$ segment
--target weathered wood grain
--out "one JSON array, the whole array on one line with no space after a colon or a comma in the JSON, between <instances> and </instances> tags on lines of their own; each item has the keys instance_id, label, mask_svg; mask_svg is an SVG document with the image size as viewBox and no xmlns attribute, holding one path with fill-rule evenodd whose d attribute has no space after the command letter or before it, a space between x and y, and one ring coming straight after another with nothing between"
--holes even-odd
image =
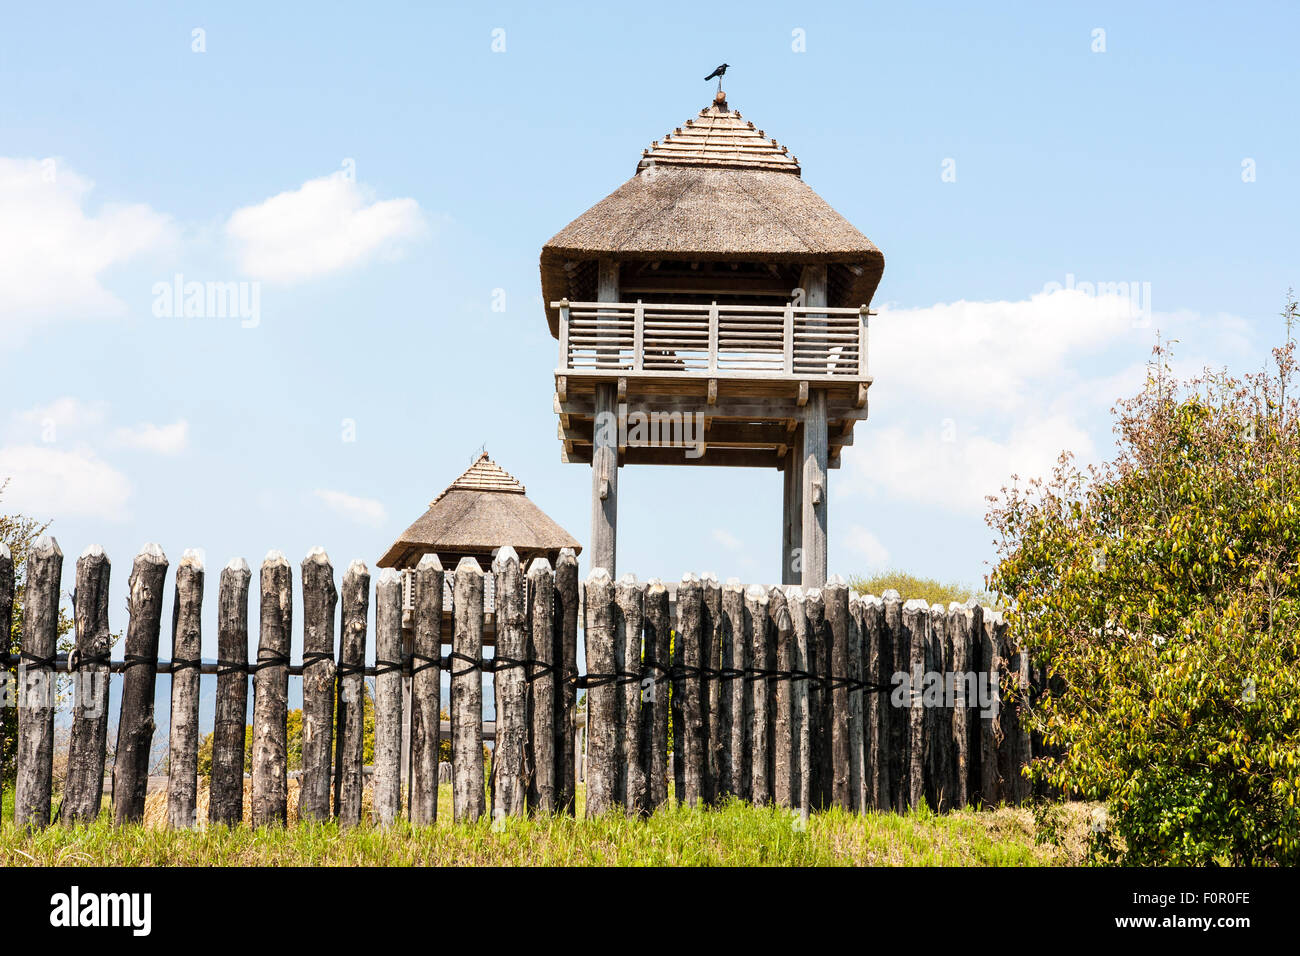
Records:
<instances>
[{"instance_id":1,"label":"weathered wood grain","mask_svg":"<svg viewBox=\"0 0 1300 956\"><path fill-rule=\"evenodd\" d=\"M644 636L645 670L649 684L642 683L648 698L642 701L642 719L643 751L647 781L643 811L649 813L665 805L668 799L668 737L670 712L669 701L670 693L669 682L663 679L670 665L671 631L668 590L658 578L652 578L647 583L644 601Z\"/></svg>"},{"instance_id":2,"label":"weathered wood grain","mask_svg":"<svg viewBox=\"0 0 1300 956\"><path fill-rule=\"evenodd\" d=\"M204 567L200 553L190 548L184 552L176 572L170 677L171 685L167 797L168 825L174 829L189 829L197 826L197 810L200 672L201 660L201 621L204 586Z\"/></svg>"},{"instance_id":3,"label":"weathered wood grain","mask_svg":"<svg viewBox=\"0 0 1300 956\"><path fill-rule=\"evenodd\" d=\"M700 655L707 675L704 680L704 702L702 708L707 730L705 789L702 798L708 806L715 806L721 801L722 779L720 771L722 752L725 748L719 717L720 702L726 685L714 675L719 670L722 622L721 617L721 588L716 574L706 572L701 575L702 601L702 620L701 631L704 644Z\"/></svg>"},{"instance_id":4,"label":"weathered wood grain","mask_svg":"<svg viewBox=\"0 0 1300 956\"><path fill-rule=\"evenodd\" d=\"M299 819L324 821L330 819L333 739L334 732L336 668L336 614L338 598L332 565L324 548L314 547L300 565L303 602L303 641L302 712L303 716L302 759L298 813Z\"/></svg>"},{"instance_id":5,"label":"weathered wood grain","mask_svg":"<svg viewBox=\"0 0 1300 956\"><path fill-rule=\"evenodd\" d=\"M416 568L416 599L413 650L412 704L413 708L413 780L410 807L411 822L420 825L436 824L438 805L441 687L441 632L444 572L437 554L429 553L422 557Z\"/></svg>"},{"instance_id":6,"label":"weathered wood grain","mask_svg":"<svg viewBox=\"0 0 1300 956\"><path fill-rule=\"evenodd\" d=\"M646 777L640 748L642 687L640 681L627 680L619 683L615 702L617 727L616 750L619 771L616 781L615 801L631 814L638 813L645 803ZM619 578L615 586L616 628L614 647L616 673L629 675L641 673L642 668L642 640L644 609L644 585L638 582L634 575L626 574Z\"/></svg>"},{"instance_id":7,"label":"weathered wood grain","mask_svg":"<svg viewBox=\"0 0 1300 956\"><path fill-rule=\"evenodd\" d=\"M112 646L108 615L111 564L102 546L90 545L79 558L76 567L74 619L78 663L74 670L74 697L67 772L59 819L66 824L86 823L97 818L101 809L106 756L110 672L107 658ZM0 612L0 629L7 620Z\"/></svg>"},{"instance_id":8,"label":"weathered wood grain","mask_svg":"<svg viewBox=\"0 0 1300 956\"><path fill-rule=\"evenodd\" d=\"M495 744L492 751L492 816L494 820L512 816L522 816L527 812L530 777L526 761L533 735L529 710L530 688L524 668L522 664L495 670L493 680L495 704ZM542 636L540 649L531 647L531 631L526 611L532 586L538 583L530 574L526 583L516 550L507 545L498 550L493 562L496 626L495 658L499 661L525 661L538 649L548 661L553 647L553 633L549 613L539 623ZM554 760L550 751L553 741L554 702L548 674L546 693L534 700L544 717L540 729L540 739L546 748L548 804L554 797ZM549 584L547 573L538 576ZM550 571L543 558L543 572Z\"/></svg>"},{"instance_id":9,"label":"weathered wood grain","mask_svg":"<svg viewBox=\"0 0 1300 956\"><path fill-rule=\"evenodd\" d=\"M124 672L112 780L113 817L115 824L138 823L143 819L150 757L155 726L153 713L164 580L169 562L158 544L146 544L134 561L129 581L129 620L124 648L126 667Z\"/></svg>"},{"instance_id":10,"label":"weathered wood grain","mask_svg":"<svg viewBox=\"0 0 1300 956\"><path fill-rule=\"evenodd\" d=\"M792 808L797 805L794 787L793 758L795 750L793 738L794 723L792 705L795 681L782 679L774 683L773 756L773 799L779 807ZM794 628L784 589L773 586L768 592L768 608L775 634L775 669L783 673L789 673L794 667L795 643Z\"/></svg>"},{"instance_id":11,"label":"weathered wood grain","mask_svg":"<svg viewBox=\"0 0 1300 956\"><path fill-rule=\"evenodd\" d=\"M365 685L362 669L365 660L370 599L370 576L367 566L361 560L353 560L346 571L341 584L342 627L337 696L337 734L335 774L335 815L342 827L360 824L364 783L362 767L363 753Z\"/></svg>"},{"instance_id":12,"label":"weathered wood grain","mask_svg":"<svg viewBox=\"0 0 1300 956\"><path fill-rule=\"evenodd\" d=\"M577 644L579 601L579 585L576 553L570 548L563 548L557 558L554 579L554 614L555 642L554 659L560 669L556 692L555 742L553 748L556 765L556 808L571 817L576 811L576 767L580 756L576 748L577 728Z\"/></svg>"},{"instance_id":13,"label":"weathered wood grain","mask_svg":"<svg viewBox=\"0 0 1300 956\"><path fill-rule=\"evenodd\" d=\"M474 822L486 813L483 746L482 741L483 693L481 673L483 629L483 572L476 560L467 556L460 560L455 571L453 602L455 616L451 689L451 721L453 762L453 814L456 822Z\"/></svg>"},{"instance_id":14,"label":"weathered wood grain","mask_svg":"<svg viewBox=\"0 0 1300 956\"><path fill-rule=\"evenodd\" d=\"M375 650L376 656L374 765L373 778L373 821L379 827L391 826L401 813L401 766L403 721L401 660L402 654L401 620L402 616L402 586L400 573L394 568L384 568L375 582Z\"/></svg>"},{"instance_id":15,"label":"weathered wood grain","mask_svg":"<svg viewBox=\"0 0 1300 956\"><path fill-rule=\"evenodd\" d=\"M588 687L586 699L588 736L586 777L587 785L585 814L590 820L607 812L617 803L617 766L616 685L610 680ZM604 677L615 673L614 645L617 639L617 618L613 583L607 569L598 566L589 573L585 583L584 619L585 657L589 674Z\"/></svg>"},{"instance_id":16,"label":"weathered wood grain","mask_svg":"<svg viewBox=\"0 0 1300 956\"><path fill-rule=\"evenodd\" d=\"M830 675L836 679L828 694L828 710L830 745L830 799L833 805L847 810L852 808L850 753L849 696L847 688L840 679L849 675L850 621L847 586L842 578L834 575L822 590L830 648L828 654Z\"/></svg>"},{"instance_id":17,"label":"weathered wood grain","mask_svg":"<svg viewBox=\"0 0 1300 956\"><path fill-rule=\"evenodd\" d=\"M259 638L254 688L250 818L253 826L284 826L287 822L288 780L287 716L289 656L292 631L292 577L290 564L281 552L272 549L266 556L260 569Z\"/></svg>"},{"instance_id":18,"label":"weathered wood grain","mask_svg":"<svg viewBox=\"0 0 1300 956\"><path fill-rule=\"evenodd\" d=\"M526 655L536 662L534 679L526 685L526 751L529 770L527 777L527 806L533 812L550 813L559 808L561 795L561 763L565 742L560 740L556 727L566 720L563 682L556 679L556 671L563 673L564 645L557 639L556 615L557 609L556 578L546 557L538 557L529 565L527 577L527 617L523 639ZM501 729L497 726L499 748ZM567 748L572 751L571 736ZM498 602L498 623L501 614Z\"/></svg>"},{"instance_id":19,"label":"weathered wood grain","mask_svg":"<svg viewBox=\"0 0 1300 956\"><path fill-rule=\"evenodd\" d=\"M33 541L27 553L23 597L22 660L19 665L18 706L17 774L15 784L15 821L20 827L43 828L50 825L56 679L52 658L57 650L60 584L63 556L56 539L43 533Z\"/></svg>"},{"instance_id":20,"label":"weathered wood grain","mask_svg":"<svg viewBox=\"0 0 1300 956\"><path fill-rule=\"evenodd\" d=\"M9 653L12 630L15 587L14 562L9 546L0 540L0 635L3 635L5 653ZM0 766L5 764L5 742L0 734ZM0 822L3 822L3 782L0 780ZM8 680L8 670L0 667L0 681Z\"/></svg>"},{"instance_id":21,"label":"weathered wood grain","mask_svg":"<svg viewBox=\"0 0 1300 956\"><path fill-rule=\"evenodd\" d=\"M722 589L720 600L719 647L719 669L730 676L721 685L717 715L718 736L724 747L718 761L720 795L733 795L743 800L749 800L752 784L751 727L752 695L749 683L740 675L751 666L751 647L745 633L745 591L738 578L729 578Z\"/></svg>"},{"instance_id":22,"label":"weathered wood grain","mask_svg":"<svg viewBox=\"0 0 1300 956\"><path fill-rule=\"evenodd\" d=\"M752 585L745 591L744 630L749 649L751 675L741 682L749 685L750 711L750 776L749 799L756 806L767 805L772 799L771 712L769 706L769 681L759 673L771 670L769 600L766 589L759 585Z\"/></svg>"},{"instance_id":23,"label":"weathered wood grain","mask_svg":"<svg viewBox=\"0 0 1300 956\"><path fill-rule=\"evenodd\" d=\"M242 821L244 788L245 727L247 718L248 672L248 606L251 572L244 558L235 558L229 562L220 575L218 601L218 666L208 818L209 824L233 826Z\"/></svg>"}]
</instances>

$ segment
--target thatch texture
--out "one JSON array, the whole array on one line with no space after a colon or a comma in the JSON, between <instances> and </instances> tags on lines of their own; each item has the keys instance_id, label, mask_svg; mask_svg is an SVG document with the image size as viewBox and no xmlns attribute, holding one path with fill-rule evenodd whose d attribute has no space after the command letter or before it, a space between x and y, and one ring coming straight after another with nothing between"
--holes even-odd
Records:
<instances>
[{"instance_id":1,"label":"thatch texture","mask_svg":"<svg viewBox=\"0 0 1300 956\"><path fill-rule=\"evenodd\" d=\"M476 556L485 570L490 568L490 557L485 564L483 558L499 547L511 545L522 558L545 554L553 564L562 548L572 548L579 554L581 545L526 497L524 486L493 462L483 453L472 466L434 500L426 513L407 529L378 562L379 567L412 568L425 553L438 553L445 568L454 568L459 556Z\"/></svg>"},{"instance_id":2,"label":"thatch texture","mask_svg":"<svg viewBox=\"0 0 1300 956\"><path fill-rule=\"evenodd\" d=\"M840 264L845 279L831 292L843 298L828 305L869 305L883 270L883 255L875 245L803 182L798 161L722 102L646 150L633 178L564 228L544 246L541 257L543 296L552 333L558 336L558 315L549 303L561 298L582 299L580 263L608 256L621 260L694 259Z\"/></svg>"}]
</instances>

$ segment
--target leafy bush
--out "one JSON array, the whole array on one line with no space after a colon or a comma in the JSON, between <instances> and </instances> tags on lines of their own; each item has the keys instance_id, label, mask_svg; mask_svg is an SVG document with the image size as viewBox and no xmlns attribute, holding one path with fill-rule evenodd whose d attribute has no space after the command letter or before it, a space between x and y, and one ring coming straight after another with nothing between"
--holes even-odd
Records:
<instances>
[{"instance_id":1,"label":"leafy bush","mask_svg":"<svg viewBox=\"0 0 1300 956\"><path fill-rule=\"evenodd\" d=\"M992 597L982 588L972 587L957 581L943 582L936 579L917 576L903 571L888 570L867 576L851 576L848 581L849 589L858 594L882 595L885 590L894 589L905 599L923 599L932 604L938 603L945 605L953 601L964 602L973 597L987 603Z\"/></svg>"},{"instance_id":2,"label":"leafy bush","mask_svg":"<svg viewBox=\"0 0 1300 956\"><path fill-rule=\"evenodd\" d=\"M1143 392L1117 406L1117 457L1104 466L1081 469L1065 454L1050 478L1008 488L988 516L1002 543L991 585L1012 602L1011 632L1050 673L1052 690L1031 706L1031 724L1055 755L1034 760L1030 772L1042 783L1107 804L1107 821L1093 839L1093 859L1138 864L1300 864L1300 565L1300 409L1289 393L1295 362L1289 334L1287 345L1274 350L1274 368L1243 380L1208 372L1185 383L1172 379L1167 348L1157 347ZM1288 301L1288 333L1298 306Z\"/></svg>"}]
</instances>

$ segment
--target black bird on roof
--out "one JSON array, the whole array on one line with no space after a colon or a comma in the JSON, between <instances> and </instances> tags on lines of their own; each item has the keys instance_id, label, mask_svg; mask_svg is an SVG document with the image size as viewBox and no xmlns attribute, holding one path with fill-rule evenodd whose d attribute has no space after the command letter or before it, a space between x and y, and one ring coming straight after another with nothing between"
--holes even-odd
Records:
<instances>
[{"instance_id":1,"label":"black bird on roof","mask_svg":"<svg viewBox=\"0 0 1300 956\"><path fill-rule=\"evenodd\" d=\"M703 79L706 81L716 78L715 77L720 79L725 73L729 66L727 63L723 63L716 68L713 72Z\"/></svg>"}]
</instances>

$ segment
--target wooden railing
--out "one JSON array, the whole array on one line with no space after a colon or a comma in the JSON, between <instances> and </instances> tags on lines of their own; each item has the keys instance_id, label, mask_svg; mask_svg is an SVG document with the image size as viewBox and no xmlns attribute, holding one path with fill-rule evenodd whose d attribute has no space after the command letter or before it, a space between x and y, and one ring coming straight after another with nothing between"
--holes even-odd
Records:
<instances>
[{"instance_id":1,"label":"wooden railing","mask_svg":"<svg viewBox=\"0 0 1300 956\"><path fill-rule=\"evenodd\" d=\"M718 378L832 379L836 381L867 380L867 308L780 305L758 306L604 302L572 302L561 300L551 304L560 311L559 373Z\"/></svg>"}]
</instances>

